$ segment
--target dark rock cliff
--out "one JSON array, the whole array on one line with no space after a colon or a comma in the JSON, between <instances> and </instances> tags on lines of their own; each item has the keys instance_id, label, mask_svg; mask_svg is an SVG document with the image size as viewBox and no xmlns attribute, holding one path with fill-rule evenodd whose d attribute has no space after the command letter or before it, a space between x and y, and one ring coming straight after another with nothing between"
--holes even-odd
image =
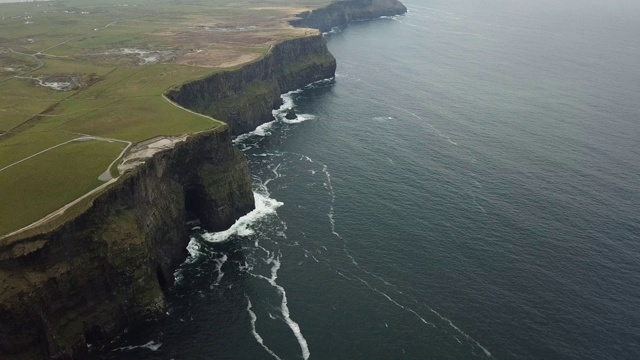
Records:
<instances>
[{"instance_id":1,"label":"dark rock cliff","mask_svg":"<svg viewBox=\"0 0 640 360\"><path fill-rule=\"evenodd\" d=\"M407 12L406 7L400 2L396 0L347 0L343 1L336 1L323 8L298 14L298 18L290 21L293 26L315 28L327 33L334 27L343 27L352 21L364 20L377 18L383 16L401 15Z\"/></svg>"},{"instance_id":2,"label":"dark rock cliff","mask_svg":"<svg viewBox=\"0 0 640 360\"><path fill-rule=\"evenodd\" d=\"M335 76L336 60L329 52L322 35L317 34L285 41L275 44L264 57L234 70L223 71L202 79L185 84L168 92L167 97L186 108L225 121L230 125L232 134L237 135L253 130L259 125L272 120L272 110L281 104L281 94L304 86L312 82Z\"/></svg>"},{"instance_id":3,"label":"dark rock cliff","mask_svg":"<svg viewBox=\"0 0 640 360\"><path fill-rule=\"evenodd\" d=\"M194 135L174 148L157 154L142 165L125 175L113 186L98 197L86 211L54 231L0 245L0 358L40 359L53 356L82 358L87 342L99 342L108 338L132 323L163 315L165 306L163 290L174 283L173 272L185 258L188 239L185 224L188 212L199 216L208 229L217 230L228 228L238 218L254 208L251 179L244 156L232 146L230 132L225 128Z\"/></svg>"},{"instance_id":4,"label":"dark rock cliff","mask_svg":"<svg viewBox=\"0 0 640 360\"><path fill-rule=\"evenodd\" d=\"M255 129L259 125L273 120L271 111L281 105L280 94L298 89L312 82L335 76L336 64L335 58L328 50L324 39L320 33L281 42L272 46L267 55L260 59L234 70L224 71L196 81L190 82L168 92L167 97L186 108L227 122L230 126L233 135L239 135ZM347 0L334 2L322 8L299 14L298 18L290 21L292 26L313 28L325 32L337 26L345 26L351 21L363 20L406 13L407 9L402 3L396 0Z\"/></svg>"}]
</instances>

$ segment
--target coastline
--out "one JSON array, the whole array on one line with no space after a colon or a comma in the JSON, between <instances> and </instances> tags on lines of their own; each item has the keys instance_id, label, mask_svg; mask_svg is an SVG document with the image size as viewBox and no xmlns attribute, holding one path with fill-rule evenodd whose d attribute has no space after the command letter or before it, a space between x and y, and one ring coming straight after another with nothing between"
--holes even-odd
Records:
<instances>
[{"instance_id":1,"label":"coastline","mask_svg":"<svg viewBox=\"0 0 640 360\"><path fill-rule=\"evenodd\" d=\"M280 95L335 74L335 60L326 48L322 35L316 33L311 36L286 40L274 45L267 55L232 70L190 82L168 92L167 96L177 106L225 121L229 126L191 135L173 148L156 153L143 164L119 177L115 183L86 204L81 212L53 229L34 234L25 233L0 246L0 334L11 334L0 340L0 354L9 358L78 358L87 352L86 344L106 341L130 324L162 316L166 305L163 292L173 284L173 271L186 258L188 237L184 228L188 213L196 214L210 231L224 230L254 207L250 176L244 156L230 144L232 136L241 134L271 120L271 111L280 105ZM334 22L346 8L353 12L353 6L365 6L362 18L352 17L348 21L364 20L373 4L393 4L386 15L396 15L400 8L396 0L364 1L357 0L333 3L309 14L320 14L331 27L347 25ZM184 92L200 95L200 102L176 101ZM315 49L305 61L297 61L311 48Z\"/></svg>"}]
</instances>

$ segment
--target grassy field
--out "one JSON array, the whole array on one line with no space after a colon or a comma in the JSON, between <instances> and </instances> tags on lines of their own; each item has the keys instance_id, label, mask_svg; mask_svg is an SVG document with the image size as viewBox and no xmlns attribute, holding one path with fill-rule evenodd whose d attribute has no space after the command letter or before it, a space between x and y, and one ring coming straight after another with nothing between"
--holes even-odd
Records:
<instances>
[{"instance_id":1,"label":"grassy field","mask_svg":"<svg viewBox=\"0 0 640 360\"><path fill-rule=\"evenodd\" d=\"M187 112L169 103L162 95L169 88L252 60L266 53L268 48L277 41L302 35L304 30L290 28L285 20L297 13L324 5L328 0L243 0L137 0L117 1L91 0L53 0L55 1L0 4L0 193L0 236L34 222L100 185L98 177L125 147L125 143L98 141L68 142L73 139L89 135L135 143L158 136L180 135L216 127L220 122Z\"/></svg>"},{"instance_id":2,"label":"grassy field","mask_svg":"<svg viewBox=\"0 0 640 360\"><path fill-rule=\"evenodd\" d=\"M0 177L0 188L12 190L3 193L3 204L0 208L0 230L8 231L25 226L43 216L55 210L81 196L101 184L97 177L105 171L110 163L124 148L126 144L97 141L87 141L85 142L72 142L42 154L28 161L23 162L3 171ZM34 198L38 201L23 201L27 198Z\"/></svg>"}]
</instances>

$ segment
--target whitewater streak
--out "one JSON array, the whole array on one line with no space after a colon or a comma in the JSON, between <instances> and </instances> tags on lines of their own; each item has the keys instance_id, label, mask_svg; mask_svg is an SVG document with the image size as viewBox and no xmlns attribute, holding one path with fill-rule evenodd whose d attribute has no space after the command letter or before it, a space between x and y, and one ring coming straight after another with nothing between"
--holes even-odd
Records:
<instances>
[{"instance_id":1,"label":"whitewater streak","mask_svg":"<svg viewBox=\"0 0 640 360\"><path fill-rule=\"evenodd\" d=\"M247 302L247 308L246 308L250 315L251 319L252 334L258 343L271 355L278 360L282 359L277 355L269 348L265 345L262 337L258 333L256 329L256 324L257 318L256 314L252 310L252 304L249 298L245 295Z\"/></svg>"},{"instance_id":2,"label":"whitewater streak","mask_svg":"<svg viewBox=\"0 0 640 360\"><path fill-rule=\"evenodd\" d=\"M332 182L330 173L327 165L315 161L303 154L298 154L300 158L312 163L319 163L322 167L322 171L326 178L325 188L327 189L331 198L331 202L329 211L327 215L330 222L331 231L334 236L342 241L344 254L348 257L354 266L366 274L379 280L386 285L391 287L398 293L404 295L402 291L398 290L396 285L389 282L385 279L361 267L348 249L347 240L340 235L337 231L334 216L334 206L336 197ZM419 320L425 324L435 328L435 324L428 321L414 310L399 303L384 292L374 287L365 280L356 275L351 274L371 290L381 295L396 306L415 315ZM429 306L423 303L423 305L431 312L468 340L473 343L481 349L487 357L491 358L492 356L490 352L476 340L460 329L449 319L443 316ZM293 104L291 94L301 92L297 90L282 96L284 105L278 111L274 111L274 118L279 119L275 114L281 115L285 109L293 108ZM458 144L430 123L426 122L428 126L434 130L438 136L445 138L447 142L457 147ZM419 119L425 121L422 117L404 108L402 108L389 104L385 104L398 110L403 111ZM335 270L338 274L347 279L352 280L339 271ZM317 262L319 261L312 255L313 259ZM372 101L372 100L363 98L363 100Z\"/></svg>"},{"instance_id":3,"label":"whitewater streak","mask_svg":"<svg viewBox=\"0 0 640 360\"><path fill-rule=\"evenodd\" d=\"M347 246L347 241L337 232L334 217L334 211L335 193L331 181L331 176L326 165L323 164L323 172L327 179L327 189L330 193L331 197L331 203L330 210L328 214L332 232L335 236L343 241L343 250L345 254L351 261L355 267L367 274L379 280L388 286L393 287L396 292L403 294L403 292L397 289L396 285L389 282L385 279L361 267L350 253ZM389 301L400 308L412 313L417 317L425 324L436 328L435 324L428 321L414 310L408 307L402 305L385 293L379 290L357 275L351 274L356 279L361 282L371 290L383 296ZM487 357L491 358L492 356L490 352L476 340L456 326L450 319L446 318L429 306L423 303L429 310L463 336L469 341L475 344L484 352ZM348 277L338 270L335 270L339 275L349 280L355 280ZM309 157L305 156L309 161L314 162Z\"/></svg>"},{"instance_id":4,"label":"whitewater streak","mask_svg":"<svg viewBox=\"0 0 640 360\"><path fill-rule=\"evenodd\" d=\"M281 285L277 284L276 280L278 276L277 273L281 265L280 259L281 255L280 253L276 259L273 254L266 260L266 264L272 264L271 273L271 277L269 278L259 274L254 274L249 272L252 276L266 280L272 286L276 288L282 299L280 310L283 316L283 318L294 334L302 351L303 359L307 360L310 355L308 344L301 331L300 327L290 316L290 312L288 306L288 302L285 289Z\"/></svg>"},{"instance_id":5,"label":"whitewater streak","mask_svg":"<svg viewBox=\"0 0 640 360\"><path fill-rule=\"evenodd\" d=\"M129 351L135 349L141 348L145 348L154 352L158 350L162 345L162 343L157 343L153 341L149 341L148 343L141 345L139 345L127 346L113 349L112 352L119 351Z\"/></svg>"}]
</instances>

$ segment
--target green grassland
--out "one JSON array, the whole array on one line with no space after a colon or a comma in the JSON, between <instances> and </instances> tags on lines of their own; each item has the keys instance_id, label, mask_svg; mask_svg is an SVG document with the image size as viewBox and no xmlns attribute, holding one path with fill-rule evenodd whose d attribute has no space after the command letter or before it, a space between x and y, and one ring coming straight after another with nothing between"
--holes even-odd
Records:
<instances>
[{"instance_id":1,"label":"green grassland","mask_svg":"<svg viewBox=\"0 0 640 360\"><path fill-rule=\"evenodd\" d=\"M266 53L272 43L302 35L301 30L291 28L285 21L294 14L326 4L327 0L130 0L125 1L83 0L53 0L53 1L0 4L0 195L0 235L12 232L36 221L101 185L98 177L120 154L128 141L134 143L159 136L187 134L217 127L221 122L185 111L166 100L163 95L169 88L224 70L223 65L232 68ZM91 141L67 142L87 135L118 140L123 142ZM53 88L67 82L65 89Z\"/></svg>"},{"instance_id":2,"label":"green grassland","mask_svg":"<svg viewBox=\"0 0 640 360\"><path fill-rule=\"evenodd\" d=\"M47 152L31 160L20 163L2 172L0 179L0 188L12 190L4 192L2 198L3 204L0 208L0 229L20 228L57 209L81 196L101 184L97 177L106 170L110 163L124 148L125 144L100 141L87 141L85 142L72 142ZM24 201L25 198L34 198L38 201Z\"/></svg>"}]
</instances>

